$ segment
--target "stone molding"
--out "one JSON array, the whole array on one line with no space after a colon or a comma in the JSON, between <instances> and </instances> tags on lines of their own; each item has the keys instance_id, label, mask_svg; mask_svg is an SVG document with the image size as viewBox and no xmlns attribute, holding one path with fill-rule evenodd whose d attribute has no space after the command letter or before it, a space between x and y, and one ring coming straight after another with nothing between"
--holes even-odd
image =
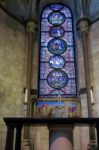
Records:
<instances>
[{"instance_id":1,"label":"stone molding","mask_svg":"<svg viewBox=\"0 0 99 150\"><path fill-rule=\"evenodd\" d=\"M34 33L37 27L37 23L33 20L28 20L30 21L27 21L26 27L26 31L29 32L33 32Z\"/></svg>"},{"instance_id":2,"label":"stone molding","mask_svg":"<svg viewBox=\"0 0 99 150\"><path fill-rule=\"evenodd\" d=\"M87 32L88 31L90 22L88 18L84 17L82 18L80 18L77 22L77 30L80 30L82 32Z\"/></svg>"}]
</instances>

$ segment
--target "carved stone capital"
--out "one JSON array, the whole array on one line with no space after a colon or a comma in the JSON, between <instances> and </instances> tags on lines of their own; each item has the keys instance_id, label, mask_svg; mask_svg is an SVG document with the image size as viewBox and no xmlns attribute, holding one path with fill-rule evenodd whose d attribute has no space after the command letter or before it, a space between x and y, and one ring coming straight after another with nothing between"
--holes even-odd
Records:
<instances>
[{"instance_id":1,"label":"carved stone capital","mask_svg":"<svg viewBox=\"0 0 99 150\"><path fill-rule=\"evenodd\" d=\"M37 27L37 25L33 20L29 20L26 25L26 31L29 32L33 32L34 33Z\"/></svg>"},{"instance_id":2,"label":"carved stone capital","mask_svg":"<svg viewBox=\"0 0 99 150\"><path fill-rule=\"evenodd\" d=\"M82 32L87 32L89 28L89 19L84 17L85 18L80 18L77 23L77 29L81 31Z\"/></svg>"}]
</instances>

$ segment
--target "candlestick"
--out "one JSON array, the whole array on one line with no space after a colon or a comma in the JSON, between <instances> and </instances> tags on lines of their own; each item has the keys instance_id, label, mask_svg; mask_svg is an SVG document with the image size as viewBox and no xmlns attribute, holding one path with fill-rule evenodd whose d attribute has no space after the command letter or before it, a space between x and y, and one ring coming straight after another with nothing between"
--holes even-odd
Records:
<instances>
[{"instance_id":1,"label":"candlestick","mask_svg":"<svg viewBox=\"0 0 99 150\"><path fill-rule=\"evenodd\" d=\"M24 102L27 103L27 98L28 90L26 88L25 93L25 98Z\"/></svg>"},{"instance_id":2,"label":"candlestick","mask_svg":"<svg viewBox=\"0 0 99 150\"><path fill-rule=\"evenodd\" d=\"M93 93L91 88L90 93L91 99L91 103L94 104Z\"/></svg>"}]
</instances>

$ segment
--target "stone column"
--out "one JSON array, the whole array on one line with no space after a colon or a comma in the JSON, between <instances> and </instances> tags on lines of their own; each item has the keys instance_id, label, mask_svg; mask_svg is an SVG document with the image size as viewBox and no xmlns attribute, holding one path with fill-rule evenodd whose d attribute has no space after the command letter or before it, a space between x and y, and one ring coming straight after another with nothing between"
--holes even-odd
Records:
<instances>
[{"instance_id":1,"label":"stone column","mask_svg":"<svg viewBox=\"0 0 99 150\"><path fill-rule=\"evenodd\" d=\"M89 22L88 18L84 17L82 18L80 18L77 23L78 28L80 31L82 40L83 50L84 61L85 77L86 86L87 96L88 112L88 117L91 118L93 117L92 110L92 105L91 100L92 102L91 97L92 99L91 94L91 89L92 91L91 87L90 72L89 66L88 51L88 47L89 49L88 44L88 34L89 26ZM92 150L91 147L92 143L94 143L96 142L94 142L95 140L95 130L93 126L91 126L90 128L89 126L90 141L88 148L90 150ZM92 146L93 150L97 147L95 145L95 143L94 146Z\"/></svg>"},{"instance_id":2,"label":"stone column","mask_svg":"<svg viewBox=\"0 0 99 150\"><path fill-rule=\"evenodd\" d=\"M89 66L88 51L88 36L89 22L88 18L83 18L85 17L81 18L80 21L79 19L77 24L78 26L79 31L80 29L82 39L83 51L84 58L84 62L85 76L86 84L87 96L88 110L88 117L92 117L92 113L91 102L91 94L90 93L91 87L90 72Z\"/></svg>"},{"instance_id":3,"label":"stone column","mask_svg":"<svg viewBox=\"0 0 99 150\"><path fill-rule=\"evenodd\" d=\"M26 105L24 105L26 113L26 117L30 117L31 115L31 106L32 106L31 102L32 104L31 99L31 77L33 68L32 67L33 50L33 46L35 37L34 36L35 30L37 26L36 22L31 18L29 18L26 25L27 36L28 38L27 37L28 41L28 45L27 58L27 68L26 83L25 97L25 101L24 104ZM24 138L26 141L27 142L29 138L29 129L28 127L24 127Z\"/></svg>"},{"instance_id":4,"label":"stone column","mask_svg":"<svg viewBox=\"0 0 99 150\"><path fill-rule=\"evenodd\" d=\"M31 82L32 68L32 62L33 54L32 56L33 52L32 54L33 50L34 38L34 33L37 26L37 25L33 19L31 18L29 18L27 22L26 31L27 31L28 41L28 45L27 60L27 69L26 84L26 88L25 101L27 104L27 117L30 117L31 113L30 111L31 105L31 96L30 98L31 94Z\"/></svg>"},{"instance_id":5,"label":"stone column","mask_svg":"<svg viewBox=\"0 0 99 150\"><path fill-rule=\"evenodd\" d=\"M66 126L62 125L58 126L57 125L55 126L50 126L49 129L49 150L73 150L73 126Z\"/></svg>"}]
</instances>

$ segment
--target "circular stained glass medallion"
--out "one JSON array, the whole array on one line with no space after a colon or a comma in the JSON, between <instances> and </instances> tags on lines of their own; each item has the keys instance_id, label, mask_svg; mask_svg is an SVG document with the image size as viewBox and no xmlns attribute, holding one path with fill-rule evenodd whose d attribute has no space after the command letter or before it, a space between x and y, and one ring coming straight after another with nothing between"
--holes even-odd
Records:
<instances>
[{"instance_id":1,"label":"circular stained glass medallion","mask_svg":"<svg viewBox=\"0 0 99 150\"><path fill-rule=\"evenodd\" d=\"M64 53L67 47L67 45L65 41L61 39L54 39L50 40L50 42L48 44L48 49L50 53L55 54L60 54Z\"/></svg>"},{"instance_id":2,"label":"circular stained glass medallion","mask_svg":"<svg viewBox=\"0 0 99 150\"><path fill-rule=\"evenodd\" d=\"M49 63L51 67L55 69L59 69L63 67L65 64L65 62L64 57L63 57L60 55L55 55L51 57Z\"/></svg>"},{"instance_id":3,"label":"circular stained glass medallion","mask_svg":"<svg viewBox=\"0 0 99 150\"><path fill-rule=\"evenodd\" d=\"M63 87L67 84L68 78L66 73L60 70L54 70L52 71L48 74L47 81L50 86L56 89L59 89Z\"/></svg>"},{"instance_id":4,"label":"circular stained glass medallion","mask_svg":"<svg viewBox=\"0 0 99 150\"><path fill-rule=\"evenodd\" d=\"M54 25L60 25L64 23L66 18L64 14L61 12L53 12L49 14L48 19L49 22Z\"/></svg>"},{"instance_id":5,"label":"circular stained glass medallion","mask_svg":"<svg viewBox=\"0 0 99 150\"><path fill-rule=\"evenodd\" d=\"M66 93L63 92L65 91L59 90L53 90L49 93L52 95L58 95L56 96L60 95L60 96Z\"/></svg>"},{"instance_id":6,"label":"circular stained glass medallion","mask_svg":"<svg viewBox=\"0 0 99 150\"><path fill-rule=\"evenodd\" d=\"M58 4L52 4L51 6L50 4L50 9L55 11L59 11L64 7L62 5Z\"/></svg>"},{"instance_id":7,"label":"circular stained glass medallion","mask_svg":"<svg viewBox=\"0 0 99 150\"><path fill-rule=\"evenodd\" d=\"M59 38L63 36L64 34L64 29L60 26L52 26L50 29L49 33L51 34L49 35L55 38Z\"/></svg>"}]
</instances>

